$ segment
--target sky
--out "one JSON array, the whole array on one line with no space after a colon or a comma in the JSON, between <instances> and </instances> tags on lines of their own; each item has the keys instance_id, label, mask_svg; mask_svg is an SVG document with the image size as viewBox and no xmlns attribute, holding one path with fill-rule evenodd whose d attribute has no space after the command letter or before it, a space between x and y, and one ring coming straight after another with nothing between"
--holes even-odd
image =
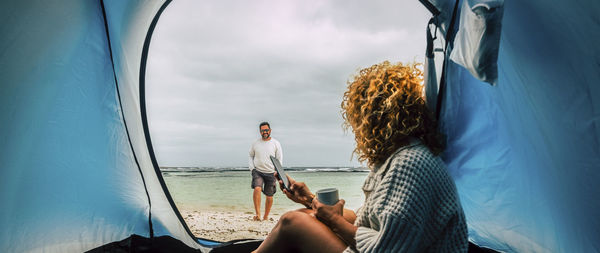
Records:
<instances>
[{"instance_id":1,"label":"sky","mask_svg":"<svg viewBox=\"0 0 600 253\"><path fill-rule=\"evenodd\" d=\"M425 49L425 29L431 14L416 0L394 1L240 1L179 1L172 1L162 15L154 31L149 51L146 80L147 111L153 146L160 166L200 167L247 167L249 146L259 138L259 123L266 120L271 124L273 137L283 145L283 166L330 166L351 167L364 166L352 155L355 145L352 130L344 131L340 106L347 82L358 70L386 60L393 62L423 62Z\"/></svg>"}]
</instances>

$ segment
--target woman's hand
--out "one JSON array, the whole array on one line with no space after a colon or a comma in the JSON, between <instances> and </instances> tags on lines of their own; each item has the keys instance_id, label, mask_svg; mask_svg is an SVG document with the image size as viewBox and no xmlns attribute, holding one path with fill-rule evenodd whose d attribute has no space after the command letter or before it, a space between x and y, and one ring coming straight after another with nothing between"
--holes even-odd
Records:
<instances>
[{"instance_id":1,"label":"woman's hand","mask_svg":"<svg viewBox=\"0 0 600 253\"><path fill-rule=\"evenodd\" d=\"M344 219L343 214L344 207L345 203L345 200L341 199L336 204L332 205L327 205L320 202L315 198L312 202L312 209L315 210L315 216L322 222L331 228L334 227L334 223L338 222L342 219Z\"/></svg>"},{"instance_id":2,"label":"woman's hand","mask_svg":"<svg viewBox=\"0 0 600 253\"><path fill-rule=\"evenodd\" d=\"M332 231L338 235L345 241L347 245L356 250L356 243L355 238L358 227L350 223L344 216L344 210L345 200L342 199L332 206L323 204L324 203L319 202L317 198L315 198L312 203L312 207L315 212L314 215L322 222L329 227ZM354 215L354 212L351 213Z\"/></svg>"},{"instance_id":3,"label":"woman's hand","mask_svg":"<svg viewBox=\"0 0 600 253\"><path fill-rule=\"evenodd\" d=\"M287 191L283 186L282 180L278 180L280 188L285 195L291 200L297 203L299 203L309 208L310 208L315 195L311 193L308 187L305 183L301 182L297 182L288 175L286 175L290 184L290 188L291 192ZM277 176L277 173L274 174Z\"/></svg>"}]
</instances>

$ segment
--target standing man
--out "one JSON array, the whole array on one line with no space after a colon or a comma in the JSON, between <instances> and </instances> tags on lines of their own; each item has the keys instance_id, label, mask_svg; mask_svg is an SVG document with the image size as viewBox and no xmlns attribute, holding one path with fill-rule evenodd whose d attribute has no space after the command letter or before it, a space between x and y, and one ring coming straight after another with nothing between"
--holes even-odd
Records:
<instances>
[{"instance_id":1,"label":"standing man","mask_svg":"<svg viewBox=\"0 0 600 253\"><path fill-rule=\"evenodd\" d=\"M249 166L252 176L251 188L253 188L253 201L256 215L255 215L253 220L260 221L260 214L261 192L266 195L265 212L263 220L267 220L271 208L273 203L273 196L276 191L276 187L277 181L274 175L275 169L269 156L275 156L281 163L282 159L282 149L280 143L275 139L270 136L271 132L270 126L268 122L261 122L259 127L261 138L254 142L251 147L249 153Z\"/></svg>"}]
</instances>

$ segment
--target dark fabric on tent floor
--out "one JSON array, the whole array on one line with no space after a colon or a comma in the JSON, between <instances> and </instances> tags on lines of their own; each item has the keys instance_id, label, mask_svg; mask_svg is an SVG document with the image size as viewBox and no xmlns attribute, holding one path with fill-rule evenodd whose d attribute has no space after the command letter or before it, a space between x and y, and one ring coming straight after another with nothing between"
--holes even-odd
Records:
<instances>
[{"instance_id":1,"label":"dark fabric on tent floor","mask_svg":"<svg viewBox=\"0 0 600 253\"><path fill-rule=\"evenodd\" d=\"M88 253L104 253L108 252L115 253L168 253L172 252L191 253L196 253L201 251L187 246L182 242L170 236L163 236L151 238L148 238L137 235L133 235L123 240L110 243L88 251ZM226 253L251 252L257 248L263 240L237 240L226 242L210 251L212 253ZM468 252L473 253L496 253L498 252L487 248L482 248L474 244L469 242Z\"/></svg>"},{"instance_id":2,"label":"dark fabric on tent floor","mask_svg":"<svg viewBox=\"0 0 600 253\"><path fill-rule=\"evenodd\" d=\"M91 253L126 253L169 253L173 252L184 253L194 253L201 252L200 250L189 247L182 242L170 236L164 236L149 238L138 235L133 235L121 241L114 242L98 247L86 252ZM247 239L225 242L211 250L210 252L219 253L251 252L257 248L263 240Z\"/></svg>"},{"instance_id":3,"label":"dark fabric on tent floor","mask_svg":"<svg viewBox=\"0 0 600 253\"><path fill-rule=\"evenodd\" d=\"M497 251L487 248L477 246L477 245L470 242L469 241L468 252L471 253L498 253Z\"/></svg>"},{"instance_id":4,"label":"dark fabric on tent floor","mask_svg":"<svg viewBox=\"0 0 600 253\"><path fill-rule=\"evenodd\" d=\"M262 240L255 240L249 241L245 240L243 241L239 241L232 244L222 246L214 249L209 252L214 253L225 253L244 252L250 252L258 248L258 247L262 242Z\"/></svg>"},{"instance_id":5,"label":"dark fabric on tent floor","mask_svg":"<svg viewBox=\"0 0 600 253\"><path fill-rule=\"evenodd\" d=\"M189 247L182 242L170 236L163 236L151 238L144 237L137 235L133 235L125 239L117 242L113 242L88 251L88 253L99 253L106 252L119 253L124 252L149 253L169 253L173 252L188 253L197 253L202 251L195 249Z\"/></svg>"}]
</instances>

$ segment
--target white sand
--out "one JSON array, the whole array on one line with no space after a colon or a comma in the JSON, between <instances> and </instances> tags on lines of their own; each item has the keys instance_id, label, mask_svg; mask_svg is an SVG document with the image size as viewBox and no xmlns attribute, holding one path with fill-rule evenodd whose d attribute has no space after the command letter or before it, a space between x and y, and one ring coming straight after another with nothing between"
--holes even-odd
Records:
<instances>
[{"instance_id":1,"label":"white sand","mask_svg":"<svg viewBox=\"0 0 600 253\"><path fill-rule=\"evenodd\" d=\"M181 210L182 215L193 234L197 237L219 241L228 241L238 239L264 239L276 224L280 217L281 213L271 213L269 220L263 221L253 221L254 213L249 211L248 212L234 211L191 211Z\"/></svg>"}]
</instances>

